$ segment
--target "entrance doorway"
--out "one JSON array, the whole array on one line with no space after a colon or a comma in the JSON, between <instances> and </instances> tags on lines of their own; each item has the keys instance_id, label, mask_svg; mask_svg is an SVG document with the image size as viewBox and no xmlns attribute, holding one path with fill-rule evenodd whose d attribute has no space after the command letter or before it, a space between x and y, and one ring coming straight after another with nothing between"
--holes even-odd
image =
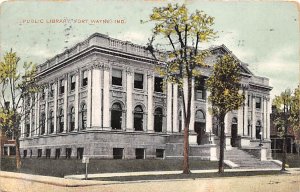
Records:
<instances>
[{"instance_id":1,"label":"entrance doorway","mask_svg":"<svg viewBox=\"0 0 300 192\"><path fill-rule=\"evenodd\" d=\"M231 131L231 145L232 147L236 147L238 146L237 137L238 139L237 128L237 118L233 118L232 120Z\"/></svg>"}]
</instances>

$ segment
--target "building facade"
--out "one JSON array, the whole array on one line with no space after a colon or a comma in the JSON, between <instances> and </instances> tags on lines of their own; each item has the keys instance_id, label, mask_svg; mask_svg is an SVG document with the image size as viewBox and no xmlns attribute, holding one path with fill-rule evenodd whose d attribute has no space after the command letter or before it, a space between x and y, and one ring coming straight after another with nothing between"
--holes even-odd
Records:
<instances>
[{"instance_id":1,"label":"building facade","mask_svg":"<svg viewBox=\"0 0 300 192\"><path fill-rule=\"evenodd\" d=\"M99 33L94 33L89 38L38 66L38 75L39 83L44 86L44 90L28 99L27 103L35 106L27 116L26 120L22 126L21 151L23 157L70 158L81 158L86 155L96 158L124 158L128 159L157 158L183 158L183 130L182 103L177 84L167 83L162 87L163 78L155 72L155 62L150 54L143 47L127 41L121 41ZM247 67L247 65L241 62L242 79L241 84L241 90L246 98L243 106L227 115L225 119L226 149L233 147L246 148L257 148L261 143L270 150L270 101L269 96L271 88L267 78L255 76ZM217 160L219 131L217 119L211 115L209 111L210 105L207 100L209 92L205 90L205 78L211 74L212 67L203 69L203 78L194 81L192 92L192 111L190 127L190 157L209 160ZM231 52L223 45L222 45L209 49L212 54L206 61L212 64L219 56ZM184 94L187 89L184 85Z\"/></svg>"}]
</instances>

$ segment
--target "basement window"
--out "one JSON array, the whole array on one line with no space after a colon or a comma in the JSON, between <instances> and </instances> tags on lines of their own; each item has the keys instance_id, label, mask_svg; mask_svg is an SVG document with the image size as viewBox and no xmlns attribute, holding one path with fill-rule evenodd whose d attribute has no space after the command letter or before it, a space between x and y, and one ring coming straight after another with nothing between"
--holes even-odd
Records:
<instances>
[{"instance_id":1,"label":"basement window","mask_svg":"<svg viewBox=\"0 0 300 192\"><path fill-rule=\"evenodd\" d=\"M156 149L156 158L164 158L164 149Z\"/></svg>"},{"instance_id":2,"label":"basement window","mask_svg":"<svg viewBox=\"0 0 300 192\"><path fill-rule=\"evenodd\" d=\"M125 149L121 148L113 148L113 159L123 159L123 150Z\"/></svg>"},{"instance_id":3,"label":"basement window","mask_svg":"<svg viewBox=\"0 0 300 192\"><path fill-rule=\"evenodd\" d=\"M70 159L71 157L72 149L70 148L66 148L66 159Z\"/></svg>"},{"instance_id":4,"label":"basement window","mask_svg":"<svg viewBox=\"0 0 300 192\"><path fill-rule=\"evenodd\" d=\"M136 159L145 159L145 149L143 148L136 148L135 152L136 154Z\"/></svg>"},{"instance_id":5,"label":"basement window","mask_svg":"<svg viewBox=\"0 0 300 192\"><path fill-rule=\"evenodd\" d=\"M38 158L42 157L42 149L38 149L38 153L37 156Z\"/></svg>"},{"instance_id":6,"label":"basement window","mask_svg":"<svg viewBox=\"0 0 300 192\"><path fill-rule=\"evenodd\" d=\"M51 154L51 149L46 149L46 158L50 158Z\"/></svg>"}]
</instances>

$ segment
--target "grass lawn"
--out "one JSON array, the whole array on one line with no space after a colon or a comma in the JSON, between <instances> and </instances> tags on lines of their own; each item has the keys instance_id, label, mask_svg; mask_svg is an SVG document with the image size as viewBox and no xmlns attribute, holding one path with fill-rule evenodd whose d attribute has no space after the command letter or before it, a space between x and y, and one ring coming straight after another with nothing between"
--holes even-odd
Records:
<instances>
[{"instance_id":1,"label":"grass lawn","mask_svg":"<svg viewBox=\"0 0 300 192\"><path fill-rule=\"evenodd\" d=\"M295 153L296 154L287 154L287 164L288 164L290 168L299 168L300 166L300 155L299 155ZM272 155L273 159L279 160L282 161L282 154L280 153L273 153Z\"/></svg>"},{"instance_id":2,"label":"grass lawn","mask_svg":"<svg viewBox=\"0 0 300 192\"><path fill-rule=\"evenodd\" d=\"M206 178L227 177L251 176L264 175L271 175L286 174L279 171L259 171L239 172L228 172L224 171L226 172L222 174L214 173L192 173L188 175L182 174L178 174L158 175L136 176L132 176L112 177L105 177L94 179L92 180L111 181L134 181L151 180L155 180L184 179L189 179Z\"/></svg>"},{"instance_id":3,"label":"grass lawn","mask_svg":"<svg viewBox=\"0 0 300 192\"><path fill-rule=\"evenodd\" d=\"M112 160L114 159L109 160L91 159L88 168L88 173L102 173L125 172L154 171L167 171L182 170L182 160L162 160L158 159L130 160ZM25 173L39 175L45 175L50 176L63 177L66 175L81 174L85 174L85 164L82 163L81 160L73 159L38 159L34 158L30 159L28 158L26 159L22 159L22 167L20 172ZM218 162L207 161L203 161L190 159L190 168L196 170L218 169ZM1 165L3 171L16 171L15 166L15 158L3 158L2 161L2 167Z\"/></svg>"}]
</instances>

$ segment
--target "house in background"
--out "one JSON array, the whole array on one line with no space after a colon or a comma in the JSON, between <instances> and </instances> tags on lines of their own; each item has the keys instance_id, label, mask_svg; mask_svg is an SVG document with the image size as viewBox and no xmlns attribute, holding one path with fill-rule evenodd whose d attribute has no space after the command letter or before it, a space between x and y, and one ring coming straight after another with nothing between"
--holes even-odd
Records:
<instances>
[{"instance_id":1,"label":"house in background","mask_svg":"<svg viewBox=\"0 0 300 192\"><path fill-rule=\"evenodd\" d=\"M273 153L282 153L283 151L283 137L282 128L276 126L274 123L276 111L276 107L274 106L272 106L271 121L271 148ZM288 129L287 140L286 139L287 145L287 153L294 153L298 151L299 153L299 149L297 149L299 146L300 142L300 130L296 131L294 131L290 129Z\"/></svg>"}]
</instances>

